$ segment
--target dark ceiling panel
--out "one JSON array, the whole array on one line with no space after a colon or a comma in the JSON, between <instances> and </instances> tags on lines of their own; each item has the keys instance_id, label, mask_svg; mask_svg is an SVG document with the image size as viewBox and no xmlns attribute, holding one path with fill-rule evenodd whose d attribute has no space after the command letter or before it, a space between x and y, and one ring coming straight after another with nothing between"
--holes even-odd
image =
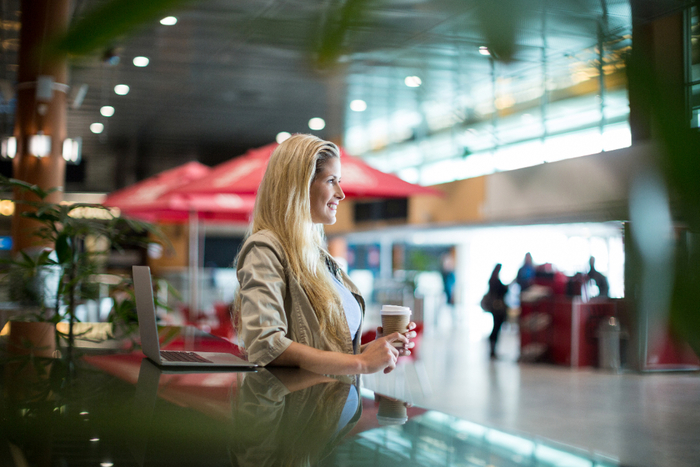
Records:
<instances>
[{"instance_id":1,"label":"dark ceiling panel","mask_svg":"<svg viewBox=\"0 0 700 467\"><path fill-rule=\"evenodd\" d=\"M179 18L176 26L146 25L113 45L112 51L122 59L113 67L102 62L102 52L72 62L70 86L90 86L81 107L68 110L68 135L83 137L85 158L89 160L87 181L79 189L113 190L135 178L113 168L134 169L140 178L193 158L212 165L273 140L278 131L310 132L307 123L310 117L324 117L331 128L316 133L322 137L341 134L343 125L363 125L372 120L415 110L427 103L459 100L469 89L479 89L493 80L491 60L478 52L485 39L477 13L478 0L390 0L366 2L363 15L351 22L337 50L339 65L333 70L321 69L314 61L314 48L320 43L328 21L343 2L296 0L203 0L171 13ZM610 37L622 37L631 31L631 9L627 0L523 0L517 2L516 49L512 63L495 65L498 75L506 79L527 80L542 73L542 56L549 57L548 73L564 73L575 60L593 60L599 23ZM19 0L2 1L2 72L0 78L12 83L16 80ZM635 0L635 13L642 21L683 5L682 0ZM11 133L14 108L3 102L0 123L5 134ZM364 114L344 110L351 99L364 99L373 104ZM74 21L105 0L78 1ZM409 75L420 75L424 84L419 88L407 88L402 81ZM149 56L149 66L137 69L131 61L137 55ZM88 130L92 122L105 123L105 131L98 136ZM116 114L108 118L99 114L101 105L113 105ZM130 85L129 95L119 96L114 93L115 84ZM332 109L341 109L338 123L333 123Z\"/></svg>"}]
</instances>

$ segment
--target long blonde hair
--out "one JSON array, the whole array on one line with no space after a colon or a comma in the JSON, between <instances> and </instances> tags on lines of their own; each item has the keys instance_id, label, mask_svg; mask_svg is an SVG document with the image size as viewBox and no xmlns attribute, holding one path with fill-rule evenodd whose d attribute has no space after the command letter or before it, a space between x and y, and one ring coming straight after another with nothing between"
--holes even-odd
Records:
<instances>
[{"instance_id":1,"label":"long blonde hair","mask_svg":"<svg viewBox=\"0 0 700 467\"><path fill-rule=\"evenodd\" d=\"M325 250L322 224L313 224L311 216L310 185L329 159L340 157L339 149L334 143L322 140L312 135L295 134L277 147L272 154L257 194L250 233L267 230L274 233L282 245L291 271L303 288L316 314L322 332L336 343L343 343L342 331L345 318L341 300L330 275L326 262L330 256Z\"/></svg>"}]
</instances>

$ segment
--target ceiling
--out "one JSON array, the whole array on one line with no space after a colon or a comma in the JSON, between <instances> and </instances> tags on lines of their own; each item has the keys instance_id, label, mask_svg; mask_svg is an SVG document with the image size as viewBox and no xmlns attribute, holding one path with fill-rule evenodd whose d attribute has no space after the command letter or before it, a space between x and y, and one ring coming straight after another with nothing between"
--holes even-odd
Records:
<instances>
[{"instance_id":1,"label":"ceiling","mask_svg":"<svg viewBox=\"0 0 700 467\"><path fill-rule=\"evenodd\" d=\"M627 0L525 0L517 1L429 0L203 0L178 3L183 6L167 13L177 17L177 24L168 27L153 21L89 55L71 60L68 136L82 136L85 179L67 184L69 190L110 191L192 159L212 165L273 141L278 132L307 132L338 140L348 125L357 125L426 101L451 102L483 81L493 79L491 58L480 54L479 47L488 43L510 60L496 63L498 76L522 76L540 72L544 57L572 57L587 61L585 54L594 52L601 30L607 39L631 34L632 10ZM3 65L0 79L15 85L19 29L19 0L2 0L2 35ZM682 6L682 0L636 0L633 10L638 20L645 21ZM14 104L6 99L0 105L0 128L4 135L12 132ZM106 1L80 0L74 3L72 21L77 21ZM327 128L312 132L307 125L311 117L325 118ZM352 99L366 100L368 108L363 112L352 112L347 106ZM403 79L410 75L420 76L423 84L417 88L407 88ZM131 91L123 97L113 92L116 84L127 84ZM135 56L149 57L149 65L142 68L132 65ZM105 124L102 134L92 134L89 126L96 121ZM100 107L108 105L116 109L113 117L100 116ZM82 102L74 96L83 83L88 87Z\"/></svg>"}]
</instances>

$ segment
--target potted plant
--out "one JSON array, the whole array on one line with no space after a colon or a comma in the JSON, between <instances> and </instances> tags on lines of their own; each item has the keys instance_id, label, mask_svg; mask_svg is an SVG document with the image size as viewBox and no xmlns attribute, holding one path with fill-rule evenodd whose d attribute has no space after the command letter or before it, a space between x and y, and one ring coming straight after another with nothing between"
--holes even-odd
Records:
<instances>
[{"instance_id":1,"label":"potted plant","mask_svg":"<svg viewBox=\"0 0 700 467\"><path fill-rule=\"evenodd\" d=\"M92 280L112 247L120 251L129 246L146 247L153 237L167 244L167 240L153 224L117 216L109 208L99 204L85 203L70 204L50 202L46 198L56 189L46 190L25 182L0 176L0 187L3 191L18 190L29 192L35 200L17 201L27 207L20 215L35 220L37 227L32 234L37 238L37 248L34 252L22 251L14 258L4 261L8 267L6 276L15 299L21 301L33 300L35 304L34 310L24 317L31 320L55 323L67 320L70 324L67 339L73 343L73 324L76 320L75 310L81 300L96 297L99 285ZM126 306L117 302L115 318L128 320Z\"/></svg>"}]
</instances>

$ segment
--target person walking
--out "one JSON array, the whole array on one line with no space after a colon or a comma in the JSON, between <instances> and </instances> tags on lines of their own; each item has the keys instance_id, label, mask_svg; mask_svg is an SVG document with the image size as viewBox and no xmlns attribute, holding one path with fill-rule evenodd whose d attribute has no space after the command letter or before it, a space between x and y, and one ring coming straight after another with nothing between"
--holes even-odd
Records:
<instances>
[{"instance_id":1,"label":"person walking","mask_svg":"<svg viewBox=\"0 0 700 467\"><path fill-rule=\"evenodd\" d=\"M505 302L505 296L508 291L508 287L501 281L499 275L503 264L497 263L490 277L488 294L489 298L489 311L493 317L493 329L489 337L490 349L490 358L497 359L496 348L502 325L507 316L507 308Z\"/></svg>"}]
</instances>

